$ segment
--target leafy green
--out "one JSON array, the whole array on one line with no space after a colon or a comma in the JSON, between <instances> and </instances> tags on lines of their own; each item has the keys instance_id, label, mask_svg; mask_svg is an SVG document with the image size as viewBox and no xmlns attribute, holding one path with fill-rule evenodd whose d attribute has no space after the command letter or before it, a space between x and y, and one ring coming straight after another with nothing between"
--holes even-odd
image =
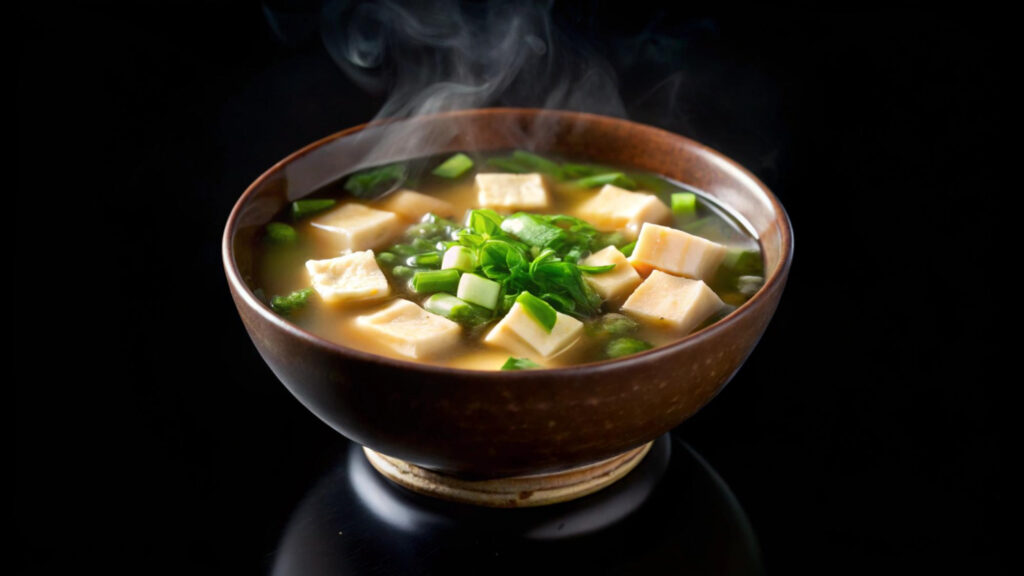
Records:
<instances>
[{"instance_id":1,"label":"leafy green","mask_svg":"<svg viewBox=\"0 0 1024 576\"><path fill-rule=\"evenodd\" d=\"M395 163L372 168L355 173L349 176L344 185L344 189L353 195L360 198L373 198L403 183L407 179L408 173L407 166L403 163Z\"/></svg>"},{"instance_id":2,"label":"leafy green","mask_svg":"<svg viewBox=\"0 0 1024 576\"><path fill-rule=\"evenodd\" d=\"M313 294L313 288L309 287L293 292L286 296L273 296L270 302L270 306L276 313L283 315L287 315L304 307L308 302L309 297Z\"/></svg>"},{"instance_id":3,"label":"leafy green","mask_svg":"<svg viewBox=\"0 0 1024 576\"><path fill-rule=\"evenodd\" d=\"M541 368L541 365L527 358L523 358L509 357L506 362L502 365L501 370L523 370Z\"/></svg>"},{"instance_id":4,"label":"leafy green","mask_svg":"<svg viewBox=\"0 0 1024 576\"><path fill-rule=\"evenodd\" d=\"M546 332L550 333L557 320L557 315L555 309L547 302L535 296L528 292L524 291L517 297L516 302L520 304L530 316L536 320Z\"/></svg>"},{"instance_id":5,"label":"leafy green","mask_svg":"<svg viewBox=\"0 0 1024 576\"><path fill-rule=\"evenodd\" d=\"M451 179L458 178L474 166L473 160L463 153L457 153L446 160L431 172L437 176Z\"/></svg>"}]
</instances>

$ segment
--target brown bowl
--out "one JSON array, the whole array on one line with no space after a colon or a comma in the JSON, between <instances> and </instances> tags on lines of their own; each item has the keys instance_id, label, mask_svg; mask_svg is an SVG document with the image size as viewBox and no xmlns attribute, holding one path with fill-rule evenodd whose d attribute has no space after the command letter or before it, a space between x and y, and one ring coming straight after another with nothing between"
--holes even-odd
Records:
<instances>
[{"instance_id":1,"label":"brown bowl","mask_svg":"<svg viewBox=\"0 0 1024 576\"><path fill-rule=\"evenodd\" d=\"M247 330L266 363L303 405L347 438L386 455L448 474L487 478L553 472L605 459L649 442L687 419L718 393L742 365L766 329L783 291L793 253L792 228L782 205L760 181L738 164L693 140L646 125L584 113L523 109L485 109L460 111L408 120L363 125L343 131L301 149L262 174L242 195L230 215L223 238L223 262L234 301ZM250 286L253 236L287 203L361 166L457 150L500 150L526 146L566 156L656 172L705 191L746 221L758 235L765 259L766 282L758 293L724 319L673 344L624 358L557 369L499 372L454 369L383 357L327 341L282 319L257 299Z\"/></svg>"}]
</instances>

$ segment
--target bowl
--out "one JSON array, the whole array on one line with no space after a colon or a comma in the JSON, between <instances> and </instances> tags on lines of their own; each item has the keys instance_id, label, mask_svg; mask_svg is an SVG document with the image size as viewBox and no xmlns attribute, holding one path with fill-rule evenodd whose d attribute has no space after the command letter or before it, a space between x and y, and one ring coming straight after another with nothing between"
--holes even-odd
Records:
<instances>
[{"instance_id":1,"label":"bowl","mask_svg":"<svg viewBox=\"0 0 1024 576\"><path fill-rule=\"evenodd\" d=\"M704 145L665 130L620 119L568 111L496 108L461 111L357 126L315 142L285 158L254 181L233 207L223 237L223 261L231 294L249 336L272 371L305 407L344 436L395 462L406 463L437 474L477 480L556 473L640 451L642 447L692 416L726 385L752 351L765 330L782 295L793 253L792 229L785 210L766 186L741 166ZM624 358L569 367L526 371L490 372L448 368L379 356L325 340L284 320L260 301L250 287L253 236L287 203L364 166L459 150L499 150L519 147L658 173L702 190L727 207L759 237L765 259L765 284L753 297L722 320L672 344Z\"/></svg>"}]
</instances>

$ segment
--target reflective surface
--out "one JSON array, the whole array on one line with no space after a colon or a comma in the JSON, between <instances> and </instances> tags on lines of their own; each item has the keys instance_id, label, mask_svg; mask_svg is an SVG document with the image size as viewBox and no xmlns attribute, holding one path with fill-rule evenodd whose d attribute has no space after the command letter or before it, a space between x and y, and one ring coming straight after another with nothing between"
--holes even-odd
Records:
<instances>
[{"instance_id":1,"label":"reflective surface","mask_svg":"<svg viewBox=\"0 0 1024 576\"><path fill-rule=\"evenodd\" d=\"M626 478L597 494L566 504L532 509L494 510L441 502L414 494L387 481L369 465L358 446L350 445L331 472L320 479L295 510L282 535L270 572L276 576L335 574L429 574L473 572L483 574L565 570L575 573L613 573L760 574L760 550L743 510L723 480L685 443L666 434L657 441L644 461Z\"/></svg>"}]
</instances>

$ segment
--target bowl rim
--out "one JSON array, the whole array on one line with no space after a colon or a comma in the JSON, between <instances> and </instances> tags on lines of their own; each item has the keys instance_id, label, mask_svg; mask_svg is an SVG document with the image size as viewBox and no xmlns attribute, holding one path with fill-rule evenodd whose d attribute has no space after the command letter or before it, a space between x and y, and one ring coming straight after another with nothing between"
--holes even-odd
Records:
<instances>
[{"instance_id":1,"label":"bowl rim","mask_svg":"<svg viewBox=\"0 0 1024 576\"><path fill-rule=\"evenodd\" d=\"M620 369L670 356L679 349L712 337L728 329L750 310L759 305L776 286L784 282L791 266L794 249L792 226L788 215L778 198L763 182L741 165L718 151L688 137L653 126L615 117L576 111L530 108L495 107L457 110L413 118L385 118L350 127L321 138L293 152L273 165L252 182L233 205L222 236L222 259L229 285L242 301L266 320L295 337L335 353L387 367L432 373L454 373L483 378L499 378L504 381L523 381L542 375L568 377ZM333 342L297 326L277 314L257 297L243 280L234 256L234 241L242 208L262 184L295 160L330 142L370 128L402 121L432 118L452 118L507 115L554 116L615 124L632 129L670 136L681 140L750 179L768 199L774 210L781 234L780 249L783 257L762 286L752 297L721 319L670 344L620 358L566 366L523 370L481 370L438 365L379 355Z\"/></svg>"}]
</instances>

